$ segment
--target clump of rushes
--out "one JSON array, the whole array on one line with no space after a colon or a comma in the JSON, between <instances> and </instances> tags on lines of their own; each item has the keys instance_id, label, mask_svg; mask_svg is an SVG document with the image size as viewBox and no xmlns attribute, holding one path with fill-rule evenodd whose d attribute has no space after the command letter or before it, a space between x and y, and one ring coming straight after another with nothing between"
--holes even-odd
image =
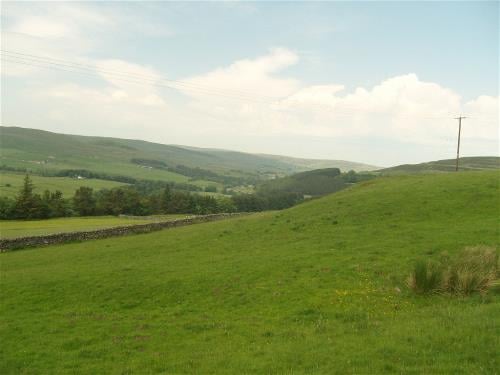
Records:
<instances>
[{"instance_id":1,"label":"clump of rushes","mask_svg":"<svg viewBox=\"0 0 500 375\"><path fill-rule=\"evenodd\" d=\"M414 268L407 281L409 288L419 294L437 293L441 290L443 270L440 264L429 261L420 260L415 264Z\"/></svg>"},{"instance_id":2,"label":"clump of rushes","mask_svg":"<svg viewBox=\"0 0 500 375\"><path fill-rule=\"evenodd\" d=\"M499 270L499 255L495 248L484 246L468 247L453 260L451 260L447 257L442 257L439 262L423 261L418 261L415 265L413 270L407 280L408 287L418 294L445 293L459 295L469 295L476 292L484 294L491 289L500 289Z\"/></svg>"}]
</instances>

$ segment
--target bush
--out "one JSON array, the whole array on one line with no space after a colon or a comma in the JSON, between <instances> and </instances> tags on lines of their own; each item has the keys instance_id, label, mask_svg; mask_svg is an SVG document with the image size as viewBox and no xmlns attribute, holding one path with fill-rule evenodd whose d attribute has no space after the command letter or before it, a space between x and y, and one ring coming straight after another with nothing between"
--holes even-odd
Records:
<instances>
[{"instance_id":1,"label":"bush","mask_svg":"<svg viewBox=\"0 0 500 375\"><path fill-rule=\"evenodd\" d=\"M453 261L446 257L442 257L440 261L435 263L428 261L418 261L415 265L407 281L408 287L418 294L440 293L448 293L458 295L469 295L476 292L484 294L490 289L499 287L499 256L497 251L493 248L485 246L468 247Z\"/></svg>"}]
</instances>

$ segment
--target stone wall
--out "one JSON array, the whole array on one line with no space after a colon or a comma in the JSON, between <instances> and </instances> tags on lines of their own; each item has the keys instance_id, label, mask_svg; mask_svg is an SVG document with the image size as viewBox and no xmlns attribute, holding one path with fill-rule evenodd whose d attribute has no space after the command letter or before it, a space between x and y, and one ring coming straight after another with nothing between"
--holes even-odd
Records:
<instances>
[{"instance_id":1,"label":"stone wall","mask_svg":"<svg viewBox=\"0 0 500 375\"><path fill-rule=\"evenodd\" d=\"M227 213L223 214L214 214L210 215L196 216L168 221L107 228L97 230L89 231L69 232L52 234L43 236L22 237L10 239L0 239L0 252L30 247L36 247L78 241L82 241L134 234L143 233L148 233L154 231L199 223L219 220L231 217L244 215L244 213Z\"/></svg>"}]
</instances>

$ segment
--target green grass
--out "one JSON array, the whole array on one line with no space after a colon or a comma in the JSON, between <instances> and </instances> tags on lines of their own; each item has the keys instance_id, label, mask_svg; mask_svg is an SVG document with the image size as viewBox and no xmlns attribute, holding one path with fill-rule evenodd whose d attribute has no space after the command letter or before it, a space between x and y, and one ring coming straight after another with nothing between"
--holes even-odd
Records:
<instances>
[{"instance_id":1,"label":"green grass","mask_svg":"<svg viewBox=\"0 0 500 375\"><path fill-rule=\"evenodd\" d=\"M406 164L379 170L378 172L385 175L418 173L430 173L451 172L456 170L456 159L447 159L445 160L431 161L431 162L415 164ZM496 170L500 169L500 157L484 157L463 157L459 159L459 170L462 171Z\"/></svg>"},{"instance_id":2,"label":"green grass","mask_svg":"<svg viewBox=\"0 0 500 375\"><path fill-rule=\"evenodd\" d=\"M45 190L49 190L53 192L56 190L60 190L65 198L71 198L79 187L84 186L90 187L95 190L108 189L115 187L126 185L126 184L118 182L95 179L88 179L80 180L68 177L47 177L32 175L30 175L35 187L35 193L42 194ZM10 173L0 172L0 196L5 196L11 198L15 197L18 193L22 186L25 174L21 173Z\"/></svg>"},{"instance_id":3,"label":"green grass","mask_svg":"<svg viewBox=\"0 0 500 375\"><path fill-rule=\"evenodd\" d=\"M0 220L0 238L14 238L19 237L45 235L55 233L78 231L87 231L119 226L147 223L157 221L165 221L184 217L188 215L156 215L158 216L140 217L127 217L105 216L83 217L58 218L43 220L31 220L27 221L15 220Z\"/></svg>"},{"instance_id":4,"label":"green grass","mask_svg":"<svg viewBox=\"0 0 500 375\"><path fill-rule=\"evenodd\" d=\"M443 250L453 256L469 245L499 246L499 172L469 172L462 173L389 177L372 180L330 196L308 202L287 210L139 235L5 253L1 255L1 351L0 372L4 374L41 373L229 373L294 373L406 373L493 374L500 368L498 353L500 331L500 296L493 294L463 298L436 295L417 296L405 287L405 280L417 258L437 258Z\"/></svg>"}]
</instances>

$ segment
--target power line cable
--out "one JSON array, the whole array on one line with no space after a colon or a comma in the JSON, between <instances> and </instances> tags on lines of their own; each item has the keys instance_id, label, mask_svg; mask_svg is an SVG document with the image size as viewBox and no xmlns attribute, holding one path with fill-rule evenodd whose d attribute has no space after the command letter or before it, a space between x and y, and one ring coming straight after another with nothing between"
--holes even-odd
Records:
<instances>
[{"instance_id":1,"label":"power line cable","mask_svg":"<svg viewBox=\"0 0 500 375\"><path fill-rule=\"evenodd\" d=\"M293 96L283 99L261 96L248 97L241 95L231 95L218 90L210 89L199 85L191 87L187 86L189 83L184 81L168 79L160 76L156 77L120 71L105 69L90 65L72 62L66 60L50 58L0 49L1 57L3 61L12 63L52 69L73 73L83 74L89 76L105 78L98 74L107 75L111 79L136 84L147 84L154 86L176 90L186 90L208 95L213 95L235 100L240 100L262 104L272 105L274 110L279 111L283 111L279 104L283 104L283 100L293 100ZM319 108L324 111L333 112L333 116L363 116L366 112L376 115L395 117L401 119L426 119L439 120L450 119L450 116L416 116L392 114L385 112L367 110L366 108L358 108L342 106L342 110L336 109L334 105L330 105L314 103L307 103L308 108L314 107ZM274 102L268 102L264 99L272 99ZM295 103L299 108L302 103ZM172 84L165 83L162 81L172 82ZM483 121L496 121L494 120L487 120L483 119ZM184 86L180 89L178 85ZM231 90L225 90L227 93ZM290 108L284 109L290 111Z\"/></svg>"},{"instance_id":2,"label":"power line cable","mask_svg":"<svg viewBox=\"0 0 500 375\"><path fill-rule=\"evenodd\" d=\"M197 84L196 82L171 79L158 75L147 75L123 71L121 70L111 70L96 66L97 65L84 64L61 59L52 58L17 52L0 49L0 53L4 54L10 57L21 57L30 61L58 64L74 68L91 70L118 75L123 75L127 77L157 81L163 81L172 83L172 84L206 90L213 90L219 93L219 89L206 85ZM254 96L257 94L252 92L232 89L224 89L223 94L234 94L240 96ZM275 97L260 95L260 97L271 100L275 100L278 98Z\"/></svg>"}]
</instances>

